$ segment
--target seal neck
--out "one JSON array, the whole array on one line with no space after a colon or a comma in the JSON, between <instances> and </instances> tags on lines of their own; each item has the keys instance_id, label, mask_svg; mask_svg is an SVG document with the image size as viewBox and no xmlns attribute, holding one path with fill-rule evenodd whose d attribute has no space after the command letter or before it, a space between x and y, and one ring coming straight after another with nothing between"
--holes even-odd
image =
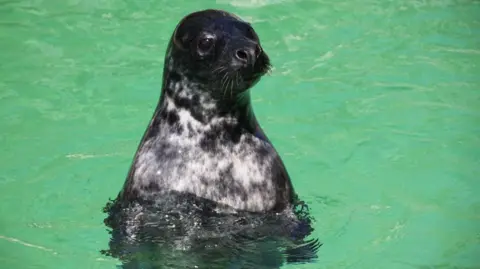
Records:
<instances>
[{"instance_id":1,"label":"seal neck","mask_svg":"<svg viewBox=\"0 0 480 269\"><path fill-rule=\"evenodd\" d=\"M250 91L245 91L233 97L214 96L201 84L189 81L185 76L175 72L169 72L165 77L159 103L155 114L156 122L160 124L167 121L171 124L182 119L172 115L172 113L182 113L187 112L196 123L203 126L220 124L234 126L244 129L253 134L257 132L258 126L251 104Z\"/></svg>"}]
</instances>

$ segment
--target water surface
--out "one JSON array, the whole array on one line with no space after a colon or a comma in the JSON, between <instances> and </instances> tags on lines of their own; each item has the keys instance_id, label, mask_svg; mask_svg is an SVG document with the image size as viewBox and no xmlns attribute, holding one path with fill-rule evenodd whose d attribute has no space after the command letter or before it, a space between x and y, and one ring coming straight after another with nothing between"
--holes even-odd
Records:
<instances>
[{"instance_id":1,"label":"water surface","mask_svg":"<svg viewBox=\"0 0 480 269\"><path fill-rule=\"evenodd\" d=\"M126 0L14 1L2 0L0 6L0 127L0 268L115 268L117 261L100 255L99 250L106 247L109 235L105 230L101 208L109 197L114 197L121 187L137 145L155 107L160 90L164 51L174 26L186 13L209 7L227 9L252 22L276 69L252 91L256 116L284 159L299 194L308 202L316 220L314 235L324 242L317 263L291 266L285 268L371 268L406 269L410 268L467 269L480 268L480 178L480 2L471 0L403 1L317 1L295 0L141 1Z\"/></svg>"}]
</instances>

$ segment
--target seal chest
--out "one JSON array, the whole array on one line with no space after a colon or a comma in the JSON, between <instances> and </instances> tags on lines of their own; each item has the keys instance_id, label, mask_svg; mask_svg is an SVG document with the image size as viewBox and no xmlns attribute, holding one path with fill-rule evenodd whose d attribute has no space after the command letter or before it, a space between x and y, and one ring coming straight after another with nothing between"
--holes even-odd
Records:
<instances>
[{"instance_id":1,"label":"seal chest","mask_svg":"<svg viewBox=\"0 0 480 269\"><path fill-rule=\"evenodd\" d=\"M284 209L291 201L292 188L289 177L279 156L260 128L253 112L250 100L250 90L270 68L269 58L261 47L259 38L249 24L226 12L215 10L207 10L191 14L183 19L176 28L167 50L161 96L152 120L140 144L124 188L119 197L125 200L134 200L153 201L171 193L187 193L238 210L261 212Z\"/></svg>"},{"instance_id":2,"label":"seal chest","mask_svg":"<svg viewBox=\"0 0 480 269\"><path fill-rule=\"evenodd\" d=\"M204 122L198 120L193 117L189 107L184 108L176 106L174 97L166 96L159 115L158 129L157 133L145 141L140 148L137 159L134 165L133 186L141 196L150 196L152 189L162 192L175 191L181 193L185 192L242 210L255 211L264 211L273 207L275 202L275 190L273 180L270 176L274 159L276 154L270 144L241 129L241 124L234 112L223 116L213 115ZM199 91L187 83L177 82L170 85L178 92L189 92L183 93L190 102L193 98L204 99L196 105L205 107L205 111L216 109L207 96L200 96L193 93Z\"/></svg>"}]
</instances>

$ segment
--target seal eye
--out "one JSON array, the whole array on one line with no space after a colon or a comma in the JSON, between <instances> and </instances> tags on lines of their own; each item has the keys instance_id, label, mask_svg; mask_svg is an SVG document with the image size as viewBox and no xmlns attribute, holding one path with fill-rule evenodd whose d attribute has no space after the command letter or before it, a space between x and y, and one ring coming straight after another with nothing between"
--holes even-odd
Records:
<instances>
[{"instance_id":1,"label":"seal eye","mask_svg":"<svg viewBox=\"0 0 480 269\"><path fill-rule=\"evenodd\" d=\"M197 47L200 53L206 53L213 47L214 43L214 39L211 37L205 37L198 40Z\"/></svg>"}]
</instances>

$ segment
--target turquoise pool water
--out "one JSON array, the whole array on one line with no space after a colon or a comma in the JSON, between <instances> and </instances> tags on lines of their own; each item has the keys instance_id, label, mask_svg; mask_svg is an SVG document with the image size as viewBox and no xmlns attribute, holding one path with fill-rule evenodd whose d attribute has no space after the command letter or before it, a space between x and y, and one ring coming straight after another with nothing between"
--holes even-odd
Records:
<instances>
[{"instance_id":1,"label":"turquoise pool water","mask_svg":"<svg viewBox=\"0 0 480 269\"><path fill-rule=\"evenodd\" d=\"M2 0L0 4L0 172L0 268L114 268L118 261L102 256L99 251L107 246L109 236L104 227L102 208L109 197L114 197L122 185L134 153L158 99L165 46L175 25L188 12L211 7L229 10L252 22L276 69L253 90L254 107L260 122L284 159L298 192L309 204L315 218L315 234L323 243L317 263L284 266L288 269L298 268L465 269L480 268L480 63L480 2L471 0L405 1L312 1L296 0L140 1L124 0L14 1Z\"/></svg>"}]
</instances>

